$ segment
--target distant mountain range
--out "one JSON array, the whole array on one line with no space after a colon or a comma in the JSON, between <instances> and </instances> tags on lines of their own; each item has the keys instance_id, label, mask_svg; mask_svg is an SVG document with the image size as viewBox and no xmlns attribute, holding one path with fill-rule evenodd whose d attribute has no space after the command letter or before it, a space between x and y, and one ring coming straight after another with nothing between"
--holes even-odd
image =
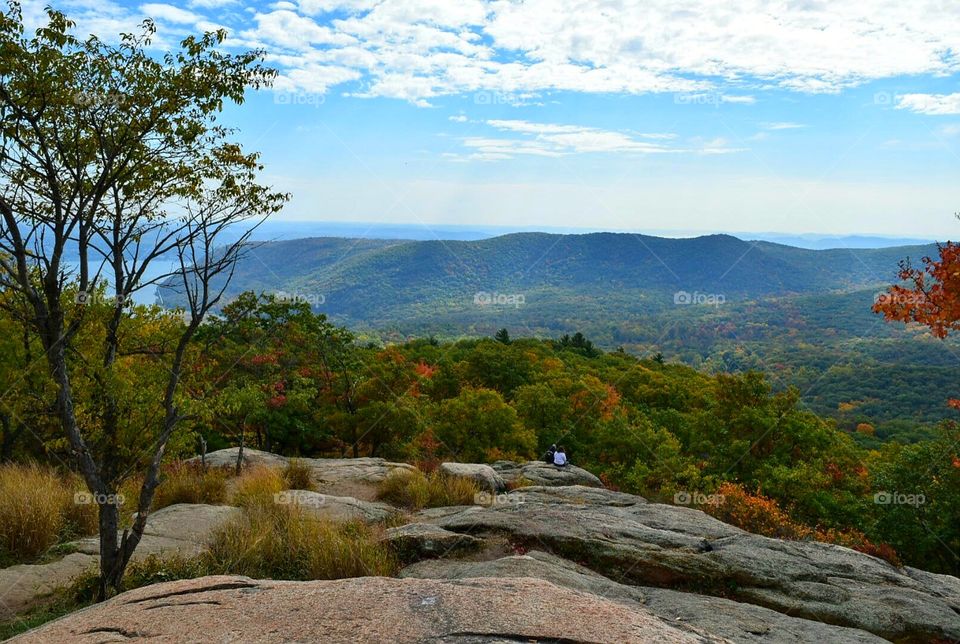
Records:
<instances>
[{"instance_id":1,"label":"distant mountain range","mask_svg":"<svg viewBox=\"0 0 960 644\"><path fill-rule=\"evenodd\" d=\"M424 224L396 224L390 223L268 220L254 232L253 239L260 241L278 241L320 237L413 240L452 240L467 241L485 239L521 232L542 232L552 234L585 234L599 231L595 229L551 226L538 228L482 225ZM935 240L897 236L863 235L794 234L771 232L732 232L738 239L766 241L810 249L853 248L880 248L931 243ZM684 238L703 236L703 232L674 230L631 230L627 231L609 231L633 234L641 234L671 238Z\"/></svg>"},{"instance_id":2,"label":"distant mountain range","mask_svg":"<svg viewBox=\"0 0 960 644\"><path fill-rule=\"evenodd\" d=\"M258 244L238 268L228 294L249 290L284 294L316 304L316 308L348 323L376 327L402 327L407 320L438 321L436 331L447 326L444 319L487 308L482 294L519 297L524 307L537 309L543 318L532 326L554 328L553 316L576 320L577 311L611 307L611 323L624 314L668 309L682 303L687 292L695 303L708 295L727 304L757 298L846 292L882 286L895 280L898 262L907 256L915 259L937 252L934 245L865 249L810 250L762 241L748 242L726 234L679 239L620 233L565 235L541 233L516 233L488 239L469 241L427 241L327 238L299 239ZM164 301L176 302L168 292Z\"/></svg>"}]
</instances>

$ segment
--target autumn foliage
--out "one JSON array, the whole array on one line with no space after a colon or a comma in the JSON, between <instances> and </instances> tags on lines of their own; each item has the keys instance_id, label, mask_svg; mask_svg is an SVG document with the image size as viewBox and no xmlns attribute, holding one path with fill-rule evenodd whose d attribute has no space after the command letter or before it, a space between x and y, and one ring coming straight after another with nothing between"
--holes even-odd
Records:
<instances>
[{"instance_id":1,"label":"autumn foliage","mask_svg":"<svg viewBox=\"0 0 960 644\"><path fill-rule=\"evenodd\" d=\"M844 546L883 559L896 566L902 565L896 551L887 544L874 544L859 530L848 528L842 530L814 528L795 522L785 510L774 500L757 493L748 492L741 484L725 482L717 490L718 503L705 506L705 510L717 518L752 533L785 540L812 540Z\"/></svg>"},{"instance_id":2,"label":"autumn foliage","mask_svg":"<svg viewBox=\"0 0 960 644\"><path fill-rule=\"evenodd\" d=\"M940 258L923 257L923 268L913 266L907 261L901 263L899 277L907 286L895 285L890 287L887 292L879 296L873 307L874 312L883 314L888 320L904 322L915 322L928 326L936 337L945 338L949 332L960 329L960 245L950 242L940 246Z\"/></svg>"}]
</instances>

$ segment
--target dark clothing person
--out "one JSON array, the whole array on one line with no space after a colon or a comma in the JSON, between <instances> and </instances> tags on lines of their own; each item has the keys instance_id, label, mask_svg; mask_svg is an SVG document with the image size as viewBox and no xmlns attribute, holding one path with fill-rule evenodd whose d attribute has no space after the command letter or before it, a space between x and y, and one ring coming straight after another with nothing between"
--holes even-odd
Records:
<instances>
[{"instance_id":1,"label":"dark clothing person","mask_svg":"<svg viewBox=\"0 0 960 644\"><path fill-rule=\"evenodd\" d=\"M546 463L553 464L554 462L554 458L557 448L556 444L552 444L548 449L544 456L544 460Z\"/></svg>"}]
</instances>

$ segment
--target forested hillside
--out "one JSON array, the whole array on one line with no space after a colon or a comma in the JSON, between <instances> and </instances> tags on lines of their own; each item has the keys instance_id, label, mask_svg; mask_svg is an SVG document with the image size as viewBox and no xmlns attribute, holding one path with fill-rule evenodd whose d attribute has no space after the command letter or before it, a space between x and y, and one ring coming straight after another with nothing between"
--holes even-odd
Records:
<instances>
[{"instance_id":1,"label":"forested hillside","mask_svg":"<svg viewBox=\"0 0 960 644\"><path fill-rule=\"evenodd\" d=\"M548 338L581 331L600 347L648 357L660 353L668 360L716 372L764 371L777 391L796 385L807 408L836 420L868 446L893 437L908 442L930 435L934 422L957 415L942 403L947 397L960 397L960 384L953 376L960 344L933 340L927 331L886 324L869 309L880 290L895 280L900 260L937 254L935 245L869 249L808 250L766 242L748 242L726 235L673 239L627 234L560 235L525 233L477 241L400 241L324 238L258 244L238 267L228 297L248 289L306 303L369 340L396 342L430 335L444 340L490 336L503 326L520 335ZM164 303L177 304L177 293L163 289ZM929 397L930 388L943 392L944 396Z\"/></svg>"}]
</instances>

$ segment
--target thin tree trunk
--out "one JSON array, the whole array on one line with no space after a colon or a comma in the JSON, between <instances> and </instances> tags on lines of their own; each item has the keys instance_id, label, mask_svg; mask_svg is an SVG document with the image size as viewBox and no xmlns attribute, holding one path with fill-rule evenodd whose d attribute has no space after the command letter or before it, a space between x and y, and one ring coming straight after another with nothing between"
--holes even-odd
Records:
<instances>
[{"instance_id":1,"label":"thin tree trunk","mask_svg":"<svg viewBox=\"0 0 960 644\"><path fill-rule=\"evenodd\" d=\"M235 473L238 477L241 474L244 457L244 440L245 432L242 431L241 433L239 446L237 460L235 469Z\"/></svg>"}]
</instances>

